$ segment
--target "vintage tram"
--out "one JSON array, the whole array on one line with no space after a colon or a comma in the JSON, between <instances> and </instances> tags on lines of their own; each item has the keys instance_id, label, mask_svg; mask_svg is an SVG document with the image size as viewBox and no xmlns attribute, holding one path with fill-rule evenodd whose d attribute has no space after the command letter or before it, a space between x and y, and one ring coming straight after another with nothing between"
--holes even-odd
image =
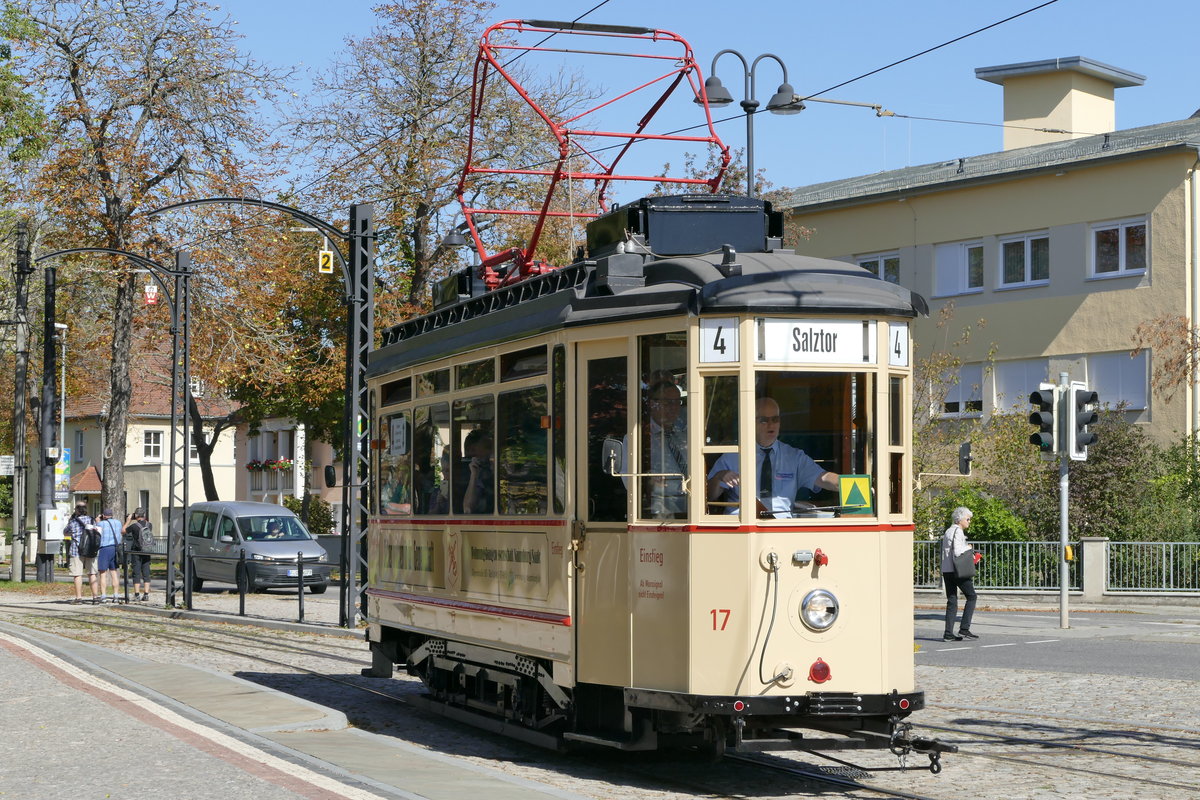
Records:
<instances>
[{"instance_id":1,"label":"vintage tram","mask_svg":"<svg viewBox=\"0 0 1200 800\"><path fill-rule=\"evenodd\" d=\"M618 208L588 224L586 260L490 289L463 273L432 313L387 330L370 360L374 501L368 535L367 634L377 675L399 664L426 682L428 704L452 716L556 746L578 741L632 750L681 743L715 751L793 746L808 750L879 748L927 752L935 772L941 744L911 737L905 718L924 704L914 683L912 557L910 320L928 312L923 298L849 263L805 257L781 247L782 220L764 201L722 194L647 198Z\"/></svg>"}]
</instances>

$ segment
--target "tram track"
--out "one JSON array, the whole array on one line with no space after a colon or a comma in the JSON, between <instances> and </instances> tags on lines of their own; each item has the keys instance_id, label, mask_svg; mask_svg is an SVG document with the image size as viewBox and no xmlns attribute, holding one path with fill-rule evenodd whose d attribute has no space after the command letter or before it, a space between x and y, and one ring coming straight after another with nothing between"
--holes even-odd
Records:
<instances>
[{"instance_id":1,"label":"tram track","mask_svg":"<svg viewBox=\"0 0 1200 800\"><path fill-rule=\"evenodd\" d=\"M1181 751L1190 755L1200 748L1200 732L1195 728L1058 714L1033 714L1027 710L987 708L983 709L943 705L931 706L930 710L970 710L998 716L1034 718L1044 736L1026 735L982 730L989 723L977 719L969 729L962 724L938 724L925 720L915 726L917 730L961 735L956 756L1045 770L1097 777L1127 785L1152 786L1180 792L1179 796L1197 796L1200 792L1200 760L1172 756L1170 751ZM1065 736L1099 739L1124 740L1126 747L1054 740L1053 736ZM1173 781L1147 775L1146 767L1172 767ZM1066 721L1081 726L1076 730L1049 727L1050 720ZM982 748L993 744L1011 748L1008 752L985 752ZM1196 773L1196 780L1186 784L1180 780L1180 771ZM1163 749L1166 753L1130 752L1129 747ZM1096 765L1062 762L1064 756L1073 760L1092 759ZM1136 774L1125 774L1132 768L1138 769Z\"/></svg>"},{"instance_id":2,"label":"tram track","mask_svg":"<svg viewBox=\"0 0 1200 800\"><path fill-rule=\"evenodd\" d=\"M866 791L887 797L904 798L908 800L940 800L935 796L921 794L864 783L854 777L834 774L821 768L812 768L800 767L783 763L775 763L762 757L742 754L726 754L725 759L736 762L810 781L814 781L844 789L852 789ZM835 770L840 768L833 767L824 769ZM923 771L917 768L913 771Z\"/></svg>"},{"instance_id":3,"label":"tram track","mask_svg":"<svg viewBox=\"0 0 1200 800\"><path fill-rule=\"evenodd\" d=\"M375 699L368 705L388 701L412 708L404 694L367 685L378 680L334 674L339 669L370 666L365 651L361 657L349 649L360 645L353 639L321 641L317 636L298 643L274 630L259 635L236 620L214 624L153 616L147 619L120 618L108 611L80 614L76 608L56 609L0 604L0 611L11 612L29 629L112 647L117 636L127 643L158 641L165 647L194 648L266 667L279 678L254 678L261 682L295 688L320 702L320 694L312 680ZM1169 796L1189 796L1197 792L1197 784L1181 782L1178 775L1155 777L1122 774L1122 763L1187 771L1200 769L1200 762L1150 753L1130 753L1121 749L1007 733L965 728L962 724L938 724L932 721L915 726L933 732L965 735L955 759L961 765L977 759L1014 769L1017 774L1065 774L1127 787L1134 782ZM939 791L947 786L917 768L896 781L903 786L891 787L863 780L869 773L835 774L840 768L789 763L789 757L730 754L725 758L765 775L769 772L809 784L833 787L851 797L879 796L929 800L963 796ZM644 789L650 781L669 796L745 797L732 783L746 781L748 775L731 776L718 770L698 781L694 762L671 760L651 771L599 758L610 778L614 772L634 776ZM1058 714L1031 714L1028 710L986 709L992 715L1035 717L1043 727L1051 719L1080 725L1071 735L1137 735L1130 744L1147 747L1195 747L1190 738L1200 734L1195 728ZM483 757L491 763L543 764L547 773L579 769L579 765L550 756L523 755L493 742L497 753ZM1021 747L1104 760L1103 764L1062 763L1018 751ZM1014 748L1012 752L983 752L969 741L973 737L995 745ZM985 710L945 705L934 707L942 713ZM393 725L399 729L412 724L389 714ZM296 674L310 680L307 686L295 686ZM377 725L363 719L360 727L379 730ZM1179 743L1164 742L1164 733L1178 737ZM421 689L416 681L406 681L415 693ZM769 784L770 777L754 781Z\"/></svg>"},{"instance_id":4,"label":"tram track","mask_svg":"<svg viewBox=\"0 0 1200 800\"><path fill-rule=\"evenodd\" d=\"M983 731L972 731L970 735L1021 745L1035 745L1040 748L1059 749L1077 753L1084 753L1115 757L1172 766L1200 769L1200 760L1187 761L1150 755L1125 752L1120 750L1070 743L1058 742L1032 737L1015 736L1010 734L990 733ZM922 724L921 729L954 733L961 732L961 728L940 725ZM1144 741L1138 744L1165 746L1163 742ZM1200 740L1190 745L1193 749L1200 746ZM1003 754L989 754L971 753L986 756ZM960 752L968 752L960 745Z\"/></svg>"},{"instance_id":5,"label":"tram track","mask_svg":"<svg viewBox=\"0 0 1200 800\"><path fill-rule=\"evenodd\" d=\"M174 619L122 620L104 619L108 614L87 614L82 619L76 609L50 609L0 604L0 610L17 611L22 618L21 625L43 633L62 636L92 632L79 638L102 645L109 633L156 639L174 644L238 657L279 669L297 671L316 679L411 707L405 696L364 685L361 681L338 677L287 659L286 654L326 660L336 664L351 663L362 667L369 666L369 659L348 657L335 646L329 650L306 644L296 645L274 636L224 628L239 622L222 623L220 627ZM933 797L869 785L816 768L806 769L756 758L728 756L727 761L765 773L781 774L806 783L863 791L872 796L908 798L912 800L938 800ZM632 767L625 759L615 770L642 781L650 780L664 788L675 787L689 794L710 797L735 797L741 795L713 783L687 779L691 759L683 759L672 771L678 775L664 774L660 762L653 771ZM257 649L269 649L281 657L251 652L248 646ZM611 774L614 765L605 768Z\"/></svg>"},{"instance_id":6,"label":"tram track","mask_svg":"<svg viewBox=\"0 0 1200 800\"><path fill-rule=\"evenodd\" d=\"M102 629L152 637L176 643L245 658L256 662L300 671L310 676L403 703L408 702L401 696L384 692L289 661L283 661L251 653L244 649L218 645L200 638L217 635L277 651L289 651L321 659L354 664L360 667L370 666L366 657L356 659L343 655L281 643L276 637L258 636L245 632L221 630L176 620L154 619L150 623L194 632L195 636L185 636L151 629L148 625L121 624L97 619L97 615L89 615L84 624ZM72 612L67 610L51 615L40 609L39 613L23 615L25 620L38 619L60 621L68 619ZM55 635L64 635L61 630L34 626L22 623L24 627ZM1 604L0 608L13 608Z\"/></svg>"}]
</instances>

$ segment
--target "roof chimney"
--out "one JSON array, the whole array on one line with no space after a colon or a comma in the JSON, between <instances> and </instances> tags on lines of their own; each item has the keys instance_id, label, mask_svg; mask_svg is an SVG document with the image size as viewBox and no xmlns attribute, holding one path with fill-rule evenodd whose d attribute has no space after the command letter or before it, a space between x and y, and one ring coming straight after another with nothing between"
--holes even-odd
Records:
<instances>
[{"instance_id":1,"label":"roof chimney","mask_svg":"<svg viewBox=\"0 0 1200 800\"><path fill-rule=\"evenodd\" d=\"M1143 85L1145 76L1077 56L979 68L975 70L976 78L1004 86L1003 120L1005 124L1003 144L1004 150L1059 141L1110 132L1115 129L1114 89Z\"/></svg>"}]
</instances>

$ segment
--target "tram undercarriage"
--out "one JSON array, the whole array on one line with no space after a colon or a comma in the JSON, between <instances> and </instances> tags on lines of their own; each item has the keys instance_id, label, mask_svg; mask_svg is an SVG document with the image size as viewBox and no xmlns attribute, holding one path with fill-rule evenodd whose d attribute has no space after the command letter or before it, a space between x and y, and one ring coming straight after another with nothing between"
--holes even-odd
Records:
<instances>
[{"instance_id":1,"label":"tram undercarriage","mask_svg":"<svg viewBox=\"0 0 1200 800\"><path fill-rule=\"evenodd\" d=\"M371 643L373 666L363 673L390 678L394 663L406 663L408 673L422 679L430 694L412 701L422 709L550 749L565 750L582 743L630 751L693 747L713 758L730 751L738 753L801 750L821 755L824 751L888 749L903 760L912 753L929 755L928 770L940 773L940 753L957 751L957 747L914 735L904 717L925 705L923 692L882 695L816 692L792 697L720 697L585 684L566 689L554 683L546 664L528 656L414 634L404 634L402 639Z\"/></svg>"}]
</instances>

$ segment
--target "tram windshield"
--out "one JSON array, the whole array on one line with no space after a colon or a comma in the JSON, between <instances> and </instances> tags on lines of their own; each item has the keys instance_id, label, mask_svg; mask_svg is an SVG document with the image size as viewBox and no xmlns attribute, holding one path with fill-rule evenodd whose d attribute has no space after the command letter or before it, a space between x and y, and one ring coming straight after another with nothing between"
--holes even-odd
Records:
<instances>
[{"instance_id":1,"label":"tram windshield","mask_svg":"<svg viewBox=\"0 0 1200 800\"><path fill-rule=\"evenodd\" d=\"M753 497L758 518L771 518L821 515L849 509L840 505L840 475L869 475L873 470L871 416L867 408L874 377L868 373L858 373L760 370L756 375L753 408L739 409L736 376L709 376L704 383L705 450L705 491L709 514L737 514L745 497ZM738 433L739 413L753 414L754 442L740 443ZM754 448L754 474L742 474L741 450ZM870 488L852 508L857 513L871 513Z\"/></svg>"}]
</instances>

